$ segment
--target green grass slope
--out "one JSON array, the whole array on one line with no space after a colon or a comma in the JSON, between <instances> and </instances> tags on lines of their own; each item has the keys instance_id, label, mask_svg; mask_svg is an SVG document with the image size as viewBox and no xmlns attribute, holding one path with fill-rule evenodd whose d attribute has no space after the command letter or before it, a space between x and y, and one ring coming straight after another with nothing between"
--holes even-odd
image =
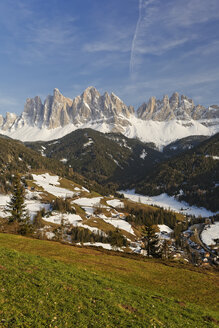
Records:
<instances>
[{"instance_id":1,"label":"green grass slope","mask_svg":"<svg viewBox=\"0 0 219 328\"><path fill-rule=\"evenodd\" d=\"M130 258L121 255L83 248L73 247L57 243L31 239L13 235L0 234L0 327L111 327L216 327L219 319L217 312L217 273L213 271L207 271L168 262L161 262L154 260L145 260Z\"/></svg>"}]
</instances>

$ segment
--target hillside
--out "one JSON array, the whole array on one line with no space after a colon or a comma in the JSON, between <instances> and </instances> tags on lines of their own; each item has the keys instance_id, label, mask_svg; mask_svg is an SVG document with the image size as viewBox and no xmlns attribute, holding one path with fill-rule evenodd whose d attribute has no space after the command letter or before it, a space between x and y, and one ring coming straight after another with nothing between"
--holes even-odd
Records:
<instances>
[{"instance_id":1,"label":"hillside","mask_svg":"<svg viewBox=\"0 0 219 328\"><path fill-rule=\"evenodd\" d=\"M0 292L1 328L36 327L117 327L134 327L138 328L155 327L216 327L219 319L217 311L217 291L218 273L202 269L150 259L128 258L117 253L109 253L90 249L74 247L52 242L42 241L12 235L0 234Z\"/></svg>"},{"instance_id":2,"label":"hillside","mask_svg":"<svg viewBox=\"0 0 219 328\"><path fill-rule=\"evenodd\" d=\"M202 136L188 136L190 137L183 138L175 141L169 144L163 148L163 153L164 153L166 157L172 157L188 150L192 149L196 146L197 146L202 142L208 139L210 137Z\"/></svg>"},{"instance_id":3,"label":"hillside","mask_svg":"<svg viewBox=\"0 0 219 328\"><path fill-rule=\"evenodd\" d=\"M60 139L55 140L51 142L46 142L26 143L26 146L30 147L49 158L53 158L58 160L73 168L77 172L92 180L105 184L109 182L113 182L122 187L127 186L131 183L141 180L147 170L151 170L155 163L160 162L165 155L155 149L155 145L144 143L136 139L130 139L125 137L121 134L110 133L106 134L90 129L80 129L71 133Z\"/></svg>"},{"instance_id":4,"label":"hillside","mask_svg":"<svg viewBox=\"0 0 219 328\"><path fill-rule=\"evenodd\" d=\"M173 229L178 221L184 220L184 216L170 211L157 208L132 202L127 199L119 199L112 196L105 196L83 187L83 186L65 178L41 172L33 173L30 178L25 180L26 186L26 198L25 202L34 228L33 236L41 239L45 238L49 239L67 241L72 244L82 242L111 249L115 246L123 251L127 251L131 252L135 251L140 252L139 238L141 238L142 222L128 222L127 216L132 213L132 209L139 209L143 210L143 214L147 214L149 220L153 219L152 224L167 224ZM13 226L7 222L7 216L4 210L6 202L9 201L9 195L0 195L0 222L0 231L5 232L13 232ZM64 225L63 233L60 232ZM132 241L134 244L130 248Z\"/></svg>"},{"instance_id":5,"label":"hillside","mask_svg":"<svg viewBox=\"0 0 219 328\"><path fill-rule=\"evenodd\" d=\"M219 180L219 134L217 134L212 137L205 140L195 147L187 151L156 166L150 175L146 175L145 179L137 186L136 191L139 193L153 195L157 195L165 192L169 194L178 194L180 200L184 200L191 204L194 204L198 206L202 206L213 211L219 210L219 205L218 201L219 197L219 188L218 184Z\"/></svg>"},{"instance_id":6,"label":"hillside","mask_svg":"<svg viewBox=\"0 0 219 328\"><path fill-rule=\"evenodd\" d=\"M47 157L56 159L71 167L76 171L89 179L97 181L98 183L109 187L111 183L118 189L136 189L136 193L153 196L165 193L172 195L179 195L179 200L184 200L191 205L195 205L206 208L214 212L218 210L218 190L217 181L219 180L218 173L218 134L210 138L202 136L192 136L178 140L165 147L162 152L156 150L154 144L146 144L136 139L129 139L120 134L111 133L105 134L89 129L80 129L71 133L60 139L50 142L44 142L26 143L27 146L41 153Z\"/></svg>"},{"instance_id":7,"label":"hillside","mask_svg":"<svg viewBox=\"0 0 219 328\"><path fill-rule=\"evenodd\" d=\"M11 190L11 185L13 174L18 173L25 174L28 178L28 173L38 170L45 170L54 174L71 179L80 184L85 185L91 189L100 191L104 193L107 188L104 188L94 181L91 181L73 171L70 167L65 165L59 161L55 159L49 159L35 151L25 146L22 142L15 140L2 136L0 136L0 193L6 193Z\"/></svg>"}]
</instances>

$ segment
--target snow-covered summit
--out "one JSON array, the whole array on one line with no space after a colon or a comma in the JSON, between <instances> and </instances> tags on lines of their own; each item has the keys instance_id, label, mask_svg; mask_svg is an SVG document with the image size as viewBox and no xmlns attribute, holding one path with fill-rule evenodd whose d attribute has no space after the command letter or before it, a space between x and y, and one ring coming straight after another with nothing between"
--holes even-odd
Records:
<instances>
[{"instance_id":1,"label":"snow-covered summit","mask_svg":"<svg viewBox=\"0 0 219 328\"><path fill-rule=\"evenodd\" d=\"M128 106L118 97L113 93L105 92L102 96L96 88L91 86L86 89L82 94L73 99L68 98L62 95L58 88L54 89L53 95L48 95L43 104L39 96L26 99L23 113L19 116L7 112L5 119L0 115L0 133L25 141L50 140L59 138L79 128L91 128L103 132L119 132L128 137L137 138L145 142L153 142L160 147L181 138L192 135L211 135L219 131L219 108L216 104L206 108L200 105L195 106L192 100L183 95L181 96L176 92L169 98L166 94L161 101L153 97L146 103L139 107L135 113L133 106Z\"/></svg>"},{"instance_id":2,"label":"snow-covered summit","mask_svg":"<svg viewBox=\"0 0 219 328\"><path fill-rule=\"evenodd\" d=\"M138 117L145 120L149 120L151 119L157 121L167 121L175 119L182 120L206 120L219 119L219 108L216 106L211 106L207 108L203 106L194 104L193 100L183 95L180 96L176 91L170 98L166 94L162 100L158 100L154 97L150 98L150 100L138 108L137 113Z\"/></svg>"}]
</instances>

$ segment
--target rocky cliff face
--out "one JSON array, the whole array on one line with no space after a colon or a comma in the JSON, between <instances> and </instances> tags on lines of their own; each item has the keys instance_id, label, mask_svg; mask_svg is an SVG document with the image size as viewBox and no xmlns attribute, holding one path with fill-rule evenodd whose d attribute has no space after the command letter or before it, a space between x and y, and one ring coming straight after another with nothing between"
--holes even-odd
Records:
<instances>
[{"instance_id":1,"label":"rocky cliff face","mask_svg":"<svg viewBox=\"0 0 219 328\"><path fill-rule=\"evenodd\" d=\"M63 96L58 89L54 89L53 95L49 95L43 104L39 96L32 99L28 98L24 107L24 112L19 116L7 112L5 119L0 115L0 133L22 140L45 140L60 137L78 128L85 128L89 127L102 132L120 132L129 137L136 137L144 141L154 142L157 136L158 143L162 144L165 138L165 143L190 135L200 134L209 135L217 132L219 125L219 107L216 105L206 108L200 105L195 105L192 99L190 99L183 95L181 96L176 92L169 98L166 94L162 100L158 100L153 96L135 112L133 107L124 105L126 104L114 94L105 92L102 96L94 87L89 87L83 93L72 100Z\"/></svg>"},{"instance_id":2,"label":"rocky cliff face","mask_svg":"<svg viewBox=\"0 0 219 328\"><path fill-rule=\"evenodd\" d=\"M101 96L99 92L93 87L89 87L83 92L81 96L76 97L73 102L70 114L71 116L71 122L77 125L81 123L86 123L92 121L98 121L109 124L118 121L119 117L122 116L122 124L127 125L128 121L125 119L130 117L130 115L134 113L133 107L128 107L115 95L113 93L109 94L106 92Z\"/></svg>"},{"instance_id":3,"label":"rocky cliff face","mask_svg":"<svg viewBox=\"0 0 219 328\"><path fill-rule=\"evenodd\" d=\"M54 89L53 96L49 95L43 104L40 97L31 98L27 98L23 113L18 117L14 114L7 113L6 118L0 117L0 127L4 130L21 128L26 125L35 127L52 129L65 126L71 123L77 126L92 121L100 121L109 124L113 123L126 126L130 123L125 119L130 117L134 112L134 108L126 106L116 95L105 92L101 97L100 93L93 87L89 87L79 96L72 100L63 96L58 89Z\"/></svg>"},{"instance_id":4,"label":"rocky cliff face","mask_svg":"<svg viewBox=\"0 0 219 328\"><path fill-rule=\"evenodd\" d=\"M9 113L7 112L5 117L4 119L1 115L0 120L0 122L2 122L1 126L0 126L3 131L6 131L10 129L16 121L17 119L17 115L13 113Z\"/></svg>"},{"instance_id":5,"label":"rocky cliff face","mask_svg":"<svg viewBox=\"0 0 219 328\"><path fill-rule=\"evenodd\" d=\"M166 94L163 98L162 101L158 100L154 97L150 98L148 102L139 107L137 114L139 118L145 120L164 121L168 121L173 119L184 120L203 120L207 119L208 120L212 119L219 118L219 111L216 105L206 108L200 105L195 106L195 105L192 99L190 99L183 95L180 97L176 91L170 98Z\"/></svg>"}]
</instances>

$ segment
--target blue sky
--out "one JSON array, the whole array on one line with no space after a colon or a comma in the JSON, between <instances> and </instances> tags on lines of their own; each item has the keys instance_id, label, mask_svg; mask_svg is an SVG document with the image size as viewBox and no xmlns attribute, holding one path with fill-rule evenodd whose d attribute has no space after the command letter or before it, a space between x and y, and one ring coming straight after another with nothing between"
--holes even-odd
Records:
<instances>
[{"instance_id":1,"label":"blue sky","mask_svg":"<svg viewBox=\"0 0 219 328\"><path fill-rule=\"evenodd\" d=\"M207 105L219 103L219 0L79 0L1 0L0 5L0 113L3 114L7 111L21 113L27 97L41 96L42 100L56 87L66 96L73 98L82 92L88 86L93 85L101 92L107 91L116 93L127 105L133 105L137 107L151 96L161 97L165 94L171 95L175 91L185 94L193 98L195 102Z\"/></svg>"}]
</instances>

